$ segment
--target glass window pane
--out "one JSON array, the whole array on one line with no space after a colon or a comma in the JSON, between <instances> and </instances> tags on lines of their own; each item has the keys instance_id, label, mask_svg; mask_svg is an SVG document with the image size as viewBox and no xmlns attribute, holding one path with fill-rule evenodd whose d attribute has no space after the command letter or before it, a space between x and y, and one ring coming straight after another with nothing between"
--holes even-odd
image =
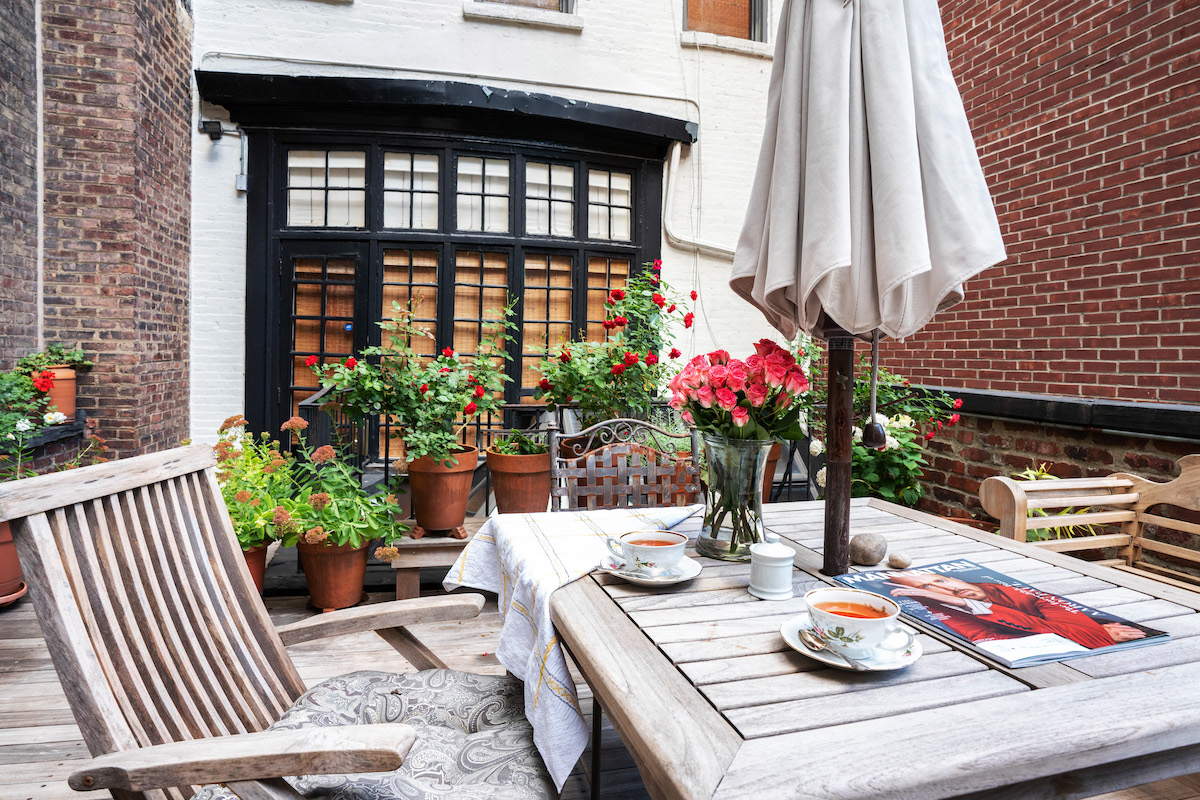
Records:
<instances>
[{"instance_id":1,"label":"glass window pane","mask_svg":"<svg viewBox=\"0 0 1200 800\"><path fill-rule=\"evenodd\" d=\"M630 241L631 234L630 211L626 208L615 207L611 209L611 238L615 241Z\"/></svg>"},{"instance_id":2,"label":"glass window pane","mask_svg":"<svg viewBox=\"0 0 1200 800\"><path fill-rule=\"evenodd\" d=\"M288 186L298 187L324 186L325 180L325 151L312 151L294 150L288 152Z\"/></svg>"},{"instance_id":3,"label":"glass window pane","mask_svg":"<svg viewBox=\"0 0 1200 800\"><path fill-rule=\"evenodd\" d=\"M478 231L483 230L482 219L482 197L478 195L466 195L460 194L457 198L457 226L459 230Z\"/></svg>"},{"instance_id":4,"label":"glass window pane","mask_svg":"<svg viewBox=\"0 0 1200 800\"><path fill-rule=\"evenodd\" d=\"M611 192L610 201L611 205L627 206L631 205L630 201L631 183L631 175L626 173L613 172L611 175Z\"/></svg>"},{"instance_id":5,"label":"glass window pane","mask_svg":"<svg viewBox=\"0 0 1200 800\"><path fill-rule=\"evenodd\" d=\"M360 188L365 186L365 152L342 152L334 151L329 153L328 160L328 185L332 187Z\"/></svg>"},{"instance_id":6,"label":"glass window pane","mask_svg":"<svg viewBox=\"0 0 1200 800\"><path fill-rule=\"evenodd\" d=\"M530 199L526 201L526 233L532 235L549 235L551 226L549 210L550 202L545 200Z\"/></svg>"},{"instance_id":7,"label":"glass window pane","mask_svg":"<svg viewBox=\"0 0 1200 800\"><path fill-rule=\"evenodd\" d=\"M550 172L549 165L543 163L527 162L526 167L526 183L527 195L533 197L549 197Z\"/></svg>"},{"instance_id":8,"label":"glass window pane","mask_svg":"<svg viewBox=\"0 0 1200 800\"><path fill-rule=\"evenodd\" d=\"M412 208L411 203L411 195L407 192L384 192L384 217L383 226L390 228L409 228Z\"/></svg>"},{"instance_id":9,"label":"glass window pane","mask_svg":"<svg viewBox=\"0 0 1200 800\"><path fill-rule=\"evenodd\" d=\"M574 204L569 202L552 202L552 216L549 233L554 236L569 237L574 236L573 224Z\"/></svg>"},{"instance_id":10,"label":"glass window pane","mask_svg":"<svg viewBox=\"0 0 1200 800\"><path fill-rule=\"evenodd\" d=\"M384 160L384 189L412 189L412 158L410 154L404 153L385 153Z\"/></svg>"},{"instance_id":11,"label":"glass window pane","mask_svg":"<svg viewBox=\"0 0 1200 800\"><path fill-rule=\"evenodd\" d=\"M436 230L438 227L438 195L434 193L423 193L413 195L413 216L412 225L413 229Z\"/></svg>"},{"instance_id":12,"label":"glass window pane","mask_svg":"<svg viewBox=\"0 0 1200 800\"><path fill-rule=\"evenodd\" d=\"M608 172L596 170L589 170L589 202L598 203L609 203L608 188Z\"/></svg>"},{"instance_id":13,"label":"glass window pane","mask_svg":"<svg viewBox=\"0 0 1200 800\"><path fill-rule=\"evenodd\" d=\"M479 194L483 189L482 177L483 171L483 159L471 157L463 157L458 159L458 178L457 191Z\"/></svg>"},{"instance_id":14,"label":"glass window pane","mask_svg":"<svg viewBox=\"0 0 1200 800\"><path fill-rule=\"evenodd\" d=\"M508 160L492 159L486 159L485 178L486 194L509 195L509 164Z\"/></svg>"},{"instance_id":15,"label":"glass window pane","mask_svg":"<svg viewBox=\"0 0 1200 800\"><path fill-rule=\"evenodd\" d=\"M328 195L328 218L326 223L328 227L365 227L365 192L360 190L342 191L329 190Z\"/></svg>"},{"instance_id":16,"label":"glass window pane","mask_svg":"<svg viewBox=\"0 0 1200 800\"><path fill-rule=\"evenodd\" d=\"M439 158L434 154L414 154L413 159L413 188L422 191L437 192L439 188L438 184Z\"/></svg>"},{"instance_id":17,"label":"glass window pane","mask_svg":"<svg viewBox=\"0 0 1200 800\"><path fill-rule=\"evenodd\" d=\"M609 229L609 210L607 206L590 204L588 208L588 217L589 221L588 230L589 237L595 239L602 239L606 240L610 238Z\"/></svg>"},{"instance_id":18,"label":"glass window pane","mask_svg":"<svg viewBox=\"0 0 1200 800\"><path fill-rule=\"evenodd\" d=\"M288 192L287 224L291 226L324 226L324 194L323 190L293 189Z\"/></svg>"},{"instance_id":19,"label":"glass window pane","mask_svg":"<svg viewBox=\"0 0 1200 800\"><path fill-rule=\"evenodd\" d=\"M562 200L573 200L574 172L572 168L561 165L553 165L551 169L552 198Z\"/></svg>"},{"instance_id":20,"label":"glass window pane","mask_svg":"<svg viewBox=\"0 0 1200 800\"><path fill-rule=\"evenodd\" d=\"M508 232L508 212L509 206L507 197L484 196L485 212L484 230L488 232Z\"/></svg>"}]
</instances>

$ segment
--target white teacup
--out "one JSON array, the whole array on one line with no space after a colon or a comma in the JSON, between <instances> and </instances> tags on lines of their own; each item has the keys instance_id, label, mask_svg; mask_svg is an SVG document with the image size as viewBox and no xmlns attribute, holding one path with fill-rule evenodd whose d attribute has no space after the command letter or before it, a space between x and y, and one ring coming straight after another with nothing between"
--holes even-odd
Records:
<instances>
[{"instance_id":1,"label":"white teacup","mask_svg":"<svg viewBox=\"0 0 1200 800\"><path fill-rule=\"evenodd\" d=\"M895 659L913 644L914 636L900 627L900 607L895 601L866 591L851 588L821 587L806 592L805 598L815 631L834 650L856 659Z\"/></svg>"},{"instance_id":2,"label":"white teacup","mask_svg":"<svg viewBox=\"0 0 1200 800\"><path fill-rule=\"evenodd\" d=\"M625 562L625 570L652 577L678 574L678 564L684 554L687 538L683 534L657 529L632 531L617 538L606 536L606 545L613 554Z\"/></svg>"}]
</instances>

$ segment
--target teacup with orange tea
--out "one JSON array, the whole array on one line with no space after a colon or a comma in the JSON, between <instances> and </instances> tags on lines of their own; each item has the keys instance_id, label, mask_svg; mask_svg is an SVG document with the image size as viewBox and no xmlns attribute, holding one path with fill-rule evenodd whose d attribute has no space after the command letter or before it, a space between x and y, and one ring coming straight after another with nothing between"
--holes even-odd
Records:
<instances>
[{"instance_id":1,"label":"teacup with orange tea","mask_svg":"<svg viewBox=\"0 0 1200 800\"><path fill-rule=\"evenodd\" d=\"M891 599L858 589L833 587L819 587L806 592L805 599L816 633L828 642L833 650L856 659L886 659L898 657L913 644L914 636L899 625L900 606Z\"/></svg>"},{"instance_id":2,"label":"teacup with orange tea","mask_svg":"<svg viewBox=\"0 0 1200 800\"><path fill-rule=\"evenodd\" d=\"M606 538L606 545L611 552L624 562L623 570L637 573L651 577L664 577L678 574L678 563L683 557L687 541L687 537L680 533L655 529L628 532L617 538L610 536Z\"/></svg>"}]
</instances>

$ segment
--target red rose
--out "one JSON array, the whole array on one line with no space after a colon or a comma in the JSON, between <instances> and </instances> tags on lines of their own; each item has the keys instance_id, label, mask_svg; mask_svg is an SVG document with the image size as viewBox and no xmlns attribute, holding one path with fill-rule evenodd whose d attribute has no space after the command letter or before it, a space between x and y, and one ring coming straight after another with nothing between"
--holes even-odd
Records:
<instances>
[{"instance_id":1,"label":"red rose","mask_svg":"<svg viewBox=\"0 0 1200 800\"><path fill-rule=\"evenodd\" d=\"M616 326L622 327L628 324L628 319L624 316L618 316L613 319Z\"/></svg>"},{"instance_id":2,"label":"red rose","mask_svg":"<svg viewBox=\"0 0 1200 800\"><path fill-rule=\"evenodd\" d=\"M572 360L572 356L569 351L565 351L560 354L560 361L563 363L568 363Z\"/></svg>"},{"instance_id":3,"label":"red rose","mask_svg":"<svg viewBox=\"0 0 1200 800\"><path fill-rule=\"evenodd\" d=\"M305 361L305 365L309 367L314 366L317 362L319 358L315 355L309 355Z\"/></svg>"},{"instance_id":4,"label":"red rose","mask_svg":"<svg viewBox=\"0 0 1200 800\"><path fill-rule=\"evenodd\" d=\"M452 348L448 346L441 351L443 356L447 357L451 357L455 354Z\"/></svg>"},{"instance_id":5,"label":"red rose","mask_svg":"<svg viewBox=\"0 0 1200 800\"><path fill-rule=\"evenodd\" d=\"M656 270L661 270L662 266L662 262L661 259L655 259L653 263L652 268Z\"/></svg>"},{"instance_id":6,"label":"red rose","mask_svg":"<svg viewBox=\"0 0 1200 800\"><path fill-rule=\"evenodd\" d=\"M481 385L477 385L474 391L474 398L482 398L485 393L485 388Z\"/></svg>"},{"instance_id":7,"label":"red rose","mask_svg":"<svg viewBox=\"0 0 1200 800\"><path fill-rule=\"evenodd\" d=\"M639 354L632 352L626 352L624 358L624 363L629 366L636 365L639 360Z\"/></svg>"},{"instance_id":8,"label":"red rose","mask_svg":"<svg viewBox=\"0 0 1200 800\"><path fill-rule=\"evenodd\" d=\"M684 315L684 322L685 328L689 328L692 326L694 319L694 314L690 312Z\"/></svg>"},{"instance_id":9,"label":"red rose","mask_svg":"<svg viewBox=\"0 0 1200 800\"><path fill-rule=\"evenodd\" d=\"M651 274L650 279L651 283L656 285L660 283L660 279L659 275L655 274Z\"/></svg>"},{"instance_id":10,"label":"red rose","mask_svg":"<svg viewBox=\"0 0 1200 800\"><path fill-rule=\"evenodd\" d=\"M676 309L676 304L672 304L666 309L667 313L673 313Z\"/></svg>"},{"instance_id":11,"label":"red rose","mask_svg":"<svg viewBox=\"0 0 1200 800\"><path fill-rule=\"evenodd\" d=\"M475 414L477 410L476 404L472 401L467 404L464 408L464 414L468 416Z\"/></svg>"},{"instance_id":12,"label":"red rose","mask_svg":"<svg viewBox=\"0 0 1200 800\"><path fill-rule=\"evenodd\" d=\"M611 330L617 327L615 321L605 319L602 324L606 330Z\"/></svg>"},{"instance_id":13,"label":"red rose","mask_svg":"<svg viewBox=\"0 0 1200 800\"><path fill-rule=\"evenodd\" d=\"M656 364L660 361L657 355L651 352L646 355L645 359L645 363L651 366Z\"/></svg>"},{"instance_id":14,"label":"red rose","mask_svg":"<svg viewBox=\"0 0 1200 800\"><path fill-rule=\"evenodd\" d=\"M625 292L620 289L613 289L610 293L610 297L614 302L622 300L625 298Z\"/></svg>"},{"instance_id":15,"label":"red rose","mask_svg":"<svg viewBox=\"0 0 1200 800\"><path fill-rule=\"evenodd\" d=\"M353 369L356 368L358 362L354 357L350 357L344 362L344 366L349 369Z\"/></svg>"},{"instance_id":16,"label":"red rose","mask_svg":"<svg viewBox=\"0 0 1200 800\"><path fill-rule=\"evenodd\" d=\"M678 349L673 347L669 353L669 357L672 359L677 359L681 357L682 353Z\"/></svg>"},{"instance_id":17,"label":"red rose","mask_svg":"<svg viewBox=\"0 0 1200 800\"><path fill-rule=\"evenodd\" d=\"M956 398L953 402L953 408L956 410L961 409L963 402L962 398Z\"/></svg>"},{"instance_id":18,"label":"red rose","mask_svg":"<svg viewBox=\"0 0 1200 800\"><path fill-rule=\"evenodd\" d=\"M444 367L439 369L440 374L441 373L449 373L452 371L450 367Z\"/></svg>"},{"instance_id":19,"label":"red rose","mask_svg":"<svg viewBox=\"0 0 1200 800\"><path fill-rule=\"evenodd\" d=\"M622 374L625 370L625 365L622 363L618 363L613 365L610 371L614 376L618 376Z\"/></svg>"},{"instance_id":20,"label":"red rose","mask_svg":"<svg viewBox=\"0 0 1200 800\"><path fill-rule=\"evenodd\" d=\"M472 374L468 373L467 380L468 384L472 384L476 383L476 377Z\"/></svg>"},{"instance_id":21,"label":"red rose","mask_svg":"<svg viewBox=\"0 0 1200 800\"><path fill-rule=\"evenodd\" d=\"M423 394L427 392L428 390L428 385L426 384L422 384L419 388L419 392Z\"/></svg>"},{"instance_id":22,"label":"red rose","mask_svg":"<svg viewBox=\"0 0 1200 800\"><path fill-rule=\"evenodd\" d=\"M952 426L958 423L960 415L956 413L950 416L949 419L948 424Z\"/></svg>"},{"instance_id":23,"label":"red rose","mask_svg":"<svg viewBox=\"0 0 1200 800\"><path fill-rule=\"evenodd\" d=\"M932 431L926 433L924 437L926 441L932 440L935 436L935 433Z\"/></svg>"},{"instance_id":24,"label":"red rose","mask_svg":"<svg viewBox=\"0 0 1200 800\"><path fill-rule=\"evenodd\" d=\"M698 299L698 294L696 290L692 290L690 293L690 298L694 301Z\"/></svg>"},{"instance_id":25,"label":"red rose","mask_svg":"<svg viewBox=\"0 0 1200 800\"><path fill-rule=\"evenodd\" d=\"M552 388L552 384L550 383L548 379L544 378L540 380L538 385L540 389L544 391L548 391Z\"/></svg>"},{"instance_id":26,"label":"red rose","mask_svg":"<svg viewBox=\"0 0 1200 800\"><path fill-rule=\"evenodd\" d=\"M662 308L665 306L666 302L664 297L659 293L655 292L652 296L652 302L659 307Z\"/></svg>"}]
</instances>

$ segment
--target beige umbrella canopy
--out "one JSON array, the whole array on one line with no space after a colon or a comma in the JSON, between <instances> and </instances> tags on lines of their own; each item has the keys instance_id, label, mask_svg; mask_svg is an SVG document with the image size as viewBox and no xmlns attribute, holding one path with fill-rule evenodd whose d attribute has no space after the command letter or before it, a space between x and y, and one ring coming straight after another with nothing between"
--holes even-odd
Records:
<instances>
[{"instance_id":1,"label":"beige umbrella canopy","mask_svg":"<svg viewBox=\"0 0 1200 800\"><path fill-rule=\"evenodd\" d=\"M770 86L767 124L745 224L738 244L730 283L734 290L760 308L774 327L791 339L799 329L820 337L829 319L853 335L875 332L900 339L921 329L935 313L961 300L964 280L1006 258L998 224L948 59L936 0L820 0L784 0Z\"/></svg>"},{"instance_id":2,"label":"beige umbrella canopy","mask_svg":"<svg viewBox=\"0 0 1200 800\"><path fill-rule=\"evenodd\" d=\"M963 300L963 281L1006 258L999 226L948 60L937 0L785 0L780 20L764 136L745 223L736 250L730 284L789 339L799 331L830 340L827 425L826 540L824 573L846 572L850 487L850 437L853 389L853 338L906 337L921 329L939 311ZM882 430L868 430L869 434L882 446Z\"/></svg>"}]
</instances>

